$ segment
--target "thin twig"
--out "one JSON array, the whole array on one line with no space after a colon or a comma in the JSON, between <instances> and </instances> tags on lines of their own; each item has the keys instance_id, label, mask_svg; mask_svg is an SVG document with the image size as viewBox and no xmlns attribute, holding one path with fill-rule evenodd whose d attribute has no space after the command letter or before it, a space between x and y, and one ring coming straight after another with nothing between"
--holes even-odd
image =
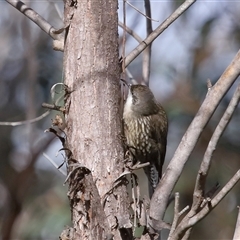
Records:
<instances>
[{"instance_id":1,"label":"thin twig","mask_svg":"<svg viewBox=\"0 0 240 240\"><path fill-rule=\"evenodd\" d=\"M183 215L187 210L188 212L189 206L187 205L186 207L182 209L179 213L179 216Z\"/></svg>"},{"instance_id":2,"label":"thin twig","mask_svg":"<svg viewBox=\"0 0 240 240\"><path fill-rule=\"evenodd\" d=\"M21 125L34 123L41 120L42 119L49 115L50 111L48 111L33 119L21 121L15 122L0 122L0 126L17 126ZM42 107L63 112L65 111L65 107L63 106L58 106L54 104L43 103L42 106ZM60 96L55 102L54 98L56 93L55 87L59 85L63 85L66 86L62 83L55 83L51 88L51 93L52 101L56 103L57 104L63 97L64 96Z\"/></svg>"},{"instance_id":3,"label":"thin twig","mask_svg":"<svg viewBox=\"0 0 240 240\"><path fill-rule=\"evenodd\" d=\"M133 8L135 10L148 19L152 21L159 22L158 20L155 20L150 17L152 16L149 16L143 13L133 5L129 2L126 0L125 0L127 4Z\"/></svg>"},{"instance_id":4,"label":"thin twig","mask_svg":"<svg viewBox=\"0 0 240 240\"><path fill-rule=\"evenodd\" d=\"M133 50L126 56L125 67L127 67L143 50L151 43L170 25L180 16L194 3L198 0L187 0L173 13L158 27L142 42Z\"/></svg>"},{"instance_id":5,"label":"thin twig","mask_svg":"<svg viewBox=\"0 0 240 240\"><path fill-rule=\"evenodd\" d=\"M203 164L201 165L200 172L204 173L205 174L207 173L209 164L210 164L210 159L211 159L214 152L217 144L219 140L230 121L233 115L233 114L237 107L239 102L240 96L240 85L239 85L236 90L225 112L215 130L209 143L203 159Z\"/></svg>"},{"instance_id":6,"label":"thin twig","mask_svg":"<svg viewBox=\"0 0 240 240\"><path fill-rule=\"evenodd\" d=\"M67 176L66 172L64 171L60 168L58 166L46 153L43 153L43 156L57 169L65 176Z\"/></svg>"},{"instance_id":7,"label":"thin twig","mask_svg":"<svg viewBox=\"0 0 240 240\"><path fill-rule=\"evenodd\" d=\"M151 51L152 43L149 43L148 47L144 50L143 55L142 69L142 73L143 81L145 85L149 86L150 71L151 63ZM148 18L146 18L146 28L147 36L149 36L152 32L153 31L152 27L152 23L150 19ZM151 8L150 1L148 0L144 0L145 4L145 9L146 15L150 17L151 19Z\"/></svg>"},{"instance_id":8,"label":"thin twig","mask_svg":"<svg viewBox=\"0 0 240 240\"><path fill-rule=\"evenodd\" d=\"M124 28L123 33L123 41L122 45L123 43L122 50L122 67L123 77L125 80L125 67L126 69L125 62L125 55L126 39L126 29L125 31L126 27L126 0L124 0L123 3L123 24Z\"/></svg>"},{"instance_id":9,"label":"thin twig","mask_svg":"<svg viewBox=\"0 0 240 240\"><path fill-rule=\"evenodd\" d=\"M34 123L41 120L42 119L49 115L50 111L48 111L39 116L33 119L21 121L15 122L0 122L0 125L3 126L17 126L21 125Z\"/></svg>"},{"instance_id":10,"label":"thin twig","mask_svg":"<svg viewBox=\"0 0 240 240\"><path fill-rule=\"evenodd\" d=\"M42 102L42 107L45 108L58 111L65 112L65 107L63 106L56 106L55 104L43 103Z\"/></svg>"},{"instance_id":11,"label":"thin twig","mask_svg":"<svg viewBox=\"0 0 240 240\"><path fill-rule=\"evenodd\" d=\"M178 192L176 192L175 195L174 213L174 216L172 224L168 238L168 240L170 240L177 226L177 224L179 217L179 200L180 196Z\"/></svg>"},{"instance_id":12,"label":"thin twig","mask_svg":"<svg viewBox=\"0 0 240 240\"><path fill-rule=\"evenodd\" d=\"M58 15L61 20L65 19L63 18L63 14L60 10L58 4L57 6L57 2L50 0L47 1L52 4L53 4L54 8L55 8Z\"/></svg>"},{"instance_id":13,"label":"thin twig","mask_svg":"<svg viewBox=\"0 0 240 240\"><path fill-rule=\"evenodd\" d=\"M170 231L168 238L168 240L171 240L171 238L177 226L178 221L181 215L183 215L189 208L189 206L187 206L183 209L180 212L179 209L179 204L180 196L178 192L175 193L175 197L174 214L173 223L172 223Z\"/></svg>"},{"instance_id":14,"label":"thin twig","mask_svg":"<svg viewBox=\"0 0 240 240\"><path fill-rule=\"evenodd\" d=\"M119 20L118 25L130 35L137 41L140 43L143 41L139 35L130 28L126 26L124 26L124 24L120 21Z\"/></svg>"}]
</instances>

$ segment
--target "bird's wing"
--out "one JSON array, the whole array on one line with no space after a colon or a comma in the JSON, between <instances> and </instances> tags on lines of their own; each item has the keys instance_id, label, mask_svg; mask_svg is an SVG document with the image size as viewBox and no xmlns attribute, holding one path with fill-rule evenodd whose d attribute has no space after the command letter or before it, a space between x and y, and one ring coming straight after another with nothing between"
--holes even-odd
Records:
<instances>
[{"instance_id":1,"label":"bird's wing","mask_svg":"<svg viewBox=\"0 0 240 240\"><path fill-rule=\"evenodd\" d=\"M158 153L158 159L157 163L160 175L161 175L162 170L162 166L164 162L165 158L167 141L168 123L167 115L166 114L163 108L160 105L160 111L159 113L152 116L152 138L156 145L155 145L157 149Z\"/></svg>"}]
</instances>

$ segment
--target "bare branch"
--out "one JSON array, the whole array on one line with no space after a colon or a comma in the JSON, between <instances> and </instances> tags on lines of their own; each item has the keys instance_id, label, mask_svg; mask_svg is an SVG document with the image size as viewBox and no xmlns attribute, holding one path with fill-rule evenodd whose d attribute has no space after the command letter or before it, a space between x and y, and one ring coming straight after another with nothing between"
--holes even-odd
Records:
<instances>
[{"instance_id":1,"label":"bare branch","mask_svg":"<svg viewBox=\"0 0 240 240\"><path fill-rule=\"evenodd\" d=\"M142 72L143 81L145 84L145 85L149 86L150 69L151 61L151 49L152 43L149 43L148 47L144 50L143 55ZM149 16L149 18L146 18L146 28L147 36L149 36L152 32L153 31L152 27L152 23L150 19L151 19L151 8L150 1L148 0L144 0L145 4L145 11L147 16Z\"/></svg>"},{"instance_id":2,"label":"bare branch","mask_svg":"<svg viewBox=\"0 0 240 240\"><path fill-rule=\"evenodd\" d=\"M192 4L196 2L196 0L187 0L173 13L158 27L142 42L130 53L126 56L125 65L126 68L143 50L151 43L172 23L189 8Z\"/></svg>"},{"instance_id":3,"label":"bare branch","mask_svg":"<svg viewBox=\"0 0 240 240\"><path fill-rule=\"evenodd\" d=\"M26 124L36 123L35 122L39 121L49 115L50 111L48 111L44 113L38 117L37 117L33 119L21 121L15 122L0 122L0 126L14 126L12 127Z\"/></svg>"},{"instance_id":4,"label":"bare branch","mask_svg":"<svg viewBox=\"0 0 240 240\"><path fill-rule=\"evenodd\" d=\"M236 225L234 234L233 239L234 240L239 240L240 238L240 209L238 205L238 216Z\"/></svg>"},{"instance_id":5,"label":"bare branch","mask_svg":"<svg viewBox=\"0 0 240 240\"><path fill-rule=\"evenodd\" d=\"M193 205L191 211L191 215L195 215L201 205L204 195L205 184L208 172L210 167L210 163L217 144L220 138L227 126L230 121L233 114L239 102L240 94L240 85L239 85L236 90L225 112L215 130L208 145L206 152L205 152L203 160L199 170L197 178L194 192Z\"/></svg>"},{"instance_id":6,"label":"bare branch","mask_svg":"<svg viewBox=\"0 0 240 240\"><path fill-rule=\"evenodd\" d=\"M198 112L183 137L177 149L160 182L151 200L150 209L150 216L157 220L162 219L164 215L170 195L179 177L188 158L197 142L199 137L218 105L221 100L228 90L240 74L240 50L231 63L227 68L215 85L214 85L208 93Z\"/></svg>"},{"instance_id":7,"label":"bare branch","mask_svg":"<svg viewBox=\"0 0 240 240\"><path fill-rule=\"evenodd\" d=\"M22 13L37 25L52 38L55 40L62 41L63 41L63 35L55 33L58 31L54 28L54 27L49 24L46 20L31 8L26 5L26 4L19 0L6 0L7 2L15 8Z\"/></svg>"},{"instance_id":8,"label":"bare branch","mask_svg":"<svg viewBox=\"0 0 240 240\"><path fill-rule=\"evenodd\" d=\"M130 35L137 41L140 43L143 41L139 35L130 28L126 26L124 26L124 24L120 21L119 20L118 25Z\"/></svg>"}]
</instances>

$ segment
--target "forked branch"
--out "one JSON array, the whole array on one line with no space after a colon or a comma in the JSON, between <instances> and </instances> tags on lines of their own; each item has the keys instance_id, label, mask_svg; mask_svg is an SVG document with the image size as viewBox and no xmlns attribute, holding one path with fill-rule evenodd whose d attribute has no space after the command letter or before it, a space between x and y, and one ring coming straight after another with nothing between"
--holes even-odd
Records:
<instances>
[{"instance_id":1,"label":"forked branch","mask_svg":"<svg viewBox=\"0 0 240 240\"><path fill-rule=\"evenodd\" d=\"M158 186L151 200L150 209L150 216L155 219L158 220L162 219L166 210L168 200L173 189L176 183L179 178L184 166L197 142L200 135L223 97L238 77L240 73L240 50L215 85L211 89L208 93L199 110L186 132L183 137L179 145Z\"/></svg>"},{"instance_id":2,"label":"forked branch","mask_svg":"<svg viewBox=\"0 0 240 240\"><path fill-rule=\"evenodd\" d=\"M187 215L183 219L179 224L175 232L171 236L170 240L182 238L182 236L186 234L187 230L191 230L191 227L203 218L212 211L217 204L225 197L228 192L232 189L239 179L240 172L237 172L235 175L217 195L217 196L212 199L211 198L204 199L204 191L206 178L209 170L211 158L219 139L229 123L234 112L239 102L240 96L240 84L234 94L227 108L215 130L210 141L206 151L197 177L196 184L193 196L193 203L191 209Z\"/></svg>"},{"instance_id":3,"label":"forked branch","mask_svg":"<svg viewBox=\"0 0 240 240\"><path fill-rule=\"evenodd\" d=\"M215 130L213 134L209 143L199 170L197 178L194 192L193 205L191 210L191 214L194 215L199 209L201 205L204 195L205 184L207 176L209 170L212 157L213 154L216 148L218 142L223 133L231 119L233 114L235 110L238 105L240 97L240 85L239 85L236 90L225 112Z\"/></svg>"},{"instance_id":4,"label":"forked branch","mask_svg":"<svg viewBox=\"0 0 240 240\"><path fill-rule=\"evenodd\" d=\"M171 239L171 240L175 240L182 239L180 238L184 235L185 231L193 226L202 219L209 213L210 213L212 209L216 207L220 202L231 190L236 184L240 179L240 171L239 169L236 173L229 181L213 199L209 201L207 205L204 206L202 210L195 215L196 216L190 217L189 214L186 216L185 216L181 223L176 230Z\"/></svg>"}]
</instances>

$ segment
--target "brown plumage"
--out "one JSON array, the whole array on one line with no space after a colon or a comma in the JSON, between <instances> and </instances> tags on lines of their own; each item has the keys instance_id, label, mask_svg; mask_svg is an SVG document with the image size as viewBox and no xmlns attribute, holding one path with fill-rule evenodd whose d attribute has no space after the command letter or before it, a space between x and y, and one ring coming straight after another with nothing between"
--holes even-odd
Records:
<instances>
[{"instance_id":1,"label":"brown plumage","mask_svg":"<svg viewBox=\"0 0 240 240\"><path fill-rule=\"evenodd\" d=\"M166 114L163 108L156 100L152 92L147 86L141 85L130 85L129 91L127 99L125 103L123 116L124 124L124 132L126 139L127 145L133 159L134 165L138 160L142 163L149 162L150 166L144 167L145 174L147 175L149 182L149 193L150 199L162 175L162 168L165 157L167 140L168 122Z\"/></svg>"}]
</instances>

